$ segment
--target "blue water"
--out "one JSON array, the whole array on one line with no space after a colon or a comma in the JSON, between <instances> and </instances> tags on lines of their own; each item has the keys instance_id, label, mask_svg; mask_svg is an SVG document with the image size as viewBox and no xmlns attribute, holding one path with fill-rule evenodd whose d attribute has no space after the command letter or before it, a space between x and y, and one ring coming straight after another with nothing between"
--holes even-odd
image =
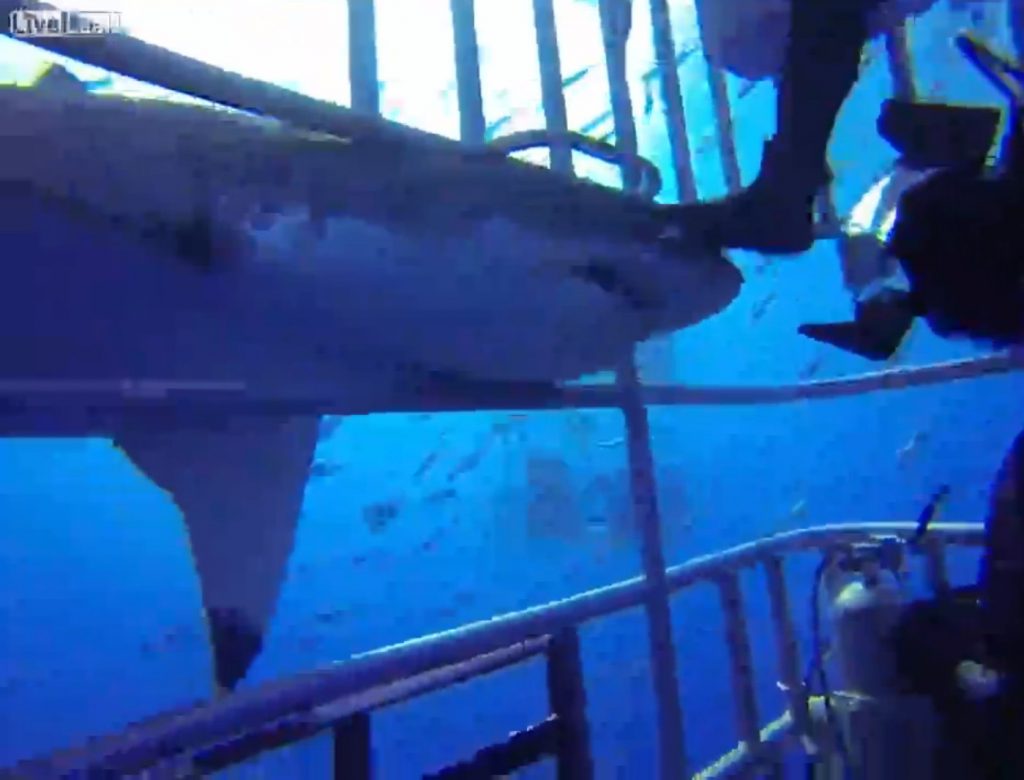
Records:
<instances>
[{"instance_id":1,"label":"blue water","mask_svg":"<svg viewBox=\"0 0 1024 780\"><path fill-rule=\"evenodd\" d=\"M245 687L369 650L638 575L641 566L631 531L622 420L615 412L579 412L517 414L392 415L346 419L317 449L318 468L308 484L299 536L273 626ZM126 722L210 696L211 670L197 582L179 513L107 440L0 440L0 765L117 729ZM838 400L765 407L654 409L651 420L667 557L672 564L772 532L831 522L912 520L939 483L953 487L942 519L982 520L989 480L1011 439L1024 423L1024 381L1019 374ZM871 369L864 363L797 337L797 324L848 315L834 244L824 241L803 257L763 265L755 255L736 255L748 278L742 295L723 315L642 352L642 369L649 378L700 384L763 384L848 375ZM544 670L538 661L374 715L374 739L379 777L402 778L440 767L546 715ZM638 610L586 625L581 632L595 757L600 778L652 776L655 761L654 714L643 614ZM672 605L690 757L699 766L736 744L718 593L700 586L675 598ZM398 11L379 17L385 114L453 136L459 127L446 39L435 43L443 64L431 69L411 60L408 26ZM505 132L541 123L539 87L527 65L534 47L528 6L497 19L478 10L487 121ZM872 130L879 103L891 90L882 43L873 41L861 80L843 109L831 149L840 213L847 211L894 156ZM976 20L941 3L914 24L912 46L922 98L994 104L998 97L958 58L948 38L959 26L974 22L998 45L1009 45L998 3ZM600 128L608 97L594 3L556 2L560 36L581 42L563 56L563 75L591 68L567 93L570 123ZM679 66L700 194L710 198L724 191L702 58L696 54ZM774 121L774 89L728 77L743 179L751 179ZM781 712L762 584L752 574L743 581L750 613L762 721ZM633 94L641 152L660 164L667 185L663 200L676 198L655 81L653 108L647 113L639 76ZM295 61L261 55L259 76L345 103L348 89L333 76L314 81ZM249 776L305 777L325 770L328 745L320 741L270 757ZM919 325L897 363L909 366L976 354L971 344L943 342ZM0 48L0 78L20 78L43 58L4 39ZM804 598L814 560L797 558L787 571L800 624L807 628ZM694 43L693 9L673 2L677 49ZM268 24L245 45L250 52L289 44ZM966 553L952 560L955 578L972 578L976 561ZM381 502L398 508L384 528L368 520ZM582 172L614 183L612 172L594 164ZM633 38L651 38L640 9ZM343 72L344 56L332 56L331 68ZM552 767L542 767L529 777L553 777Z\"/></svg>"}]
</instances>

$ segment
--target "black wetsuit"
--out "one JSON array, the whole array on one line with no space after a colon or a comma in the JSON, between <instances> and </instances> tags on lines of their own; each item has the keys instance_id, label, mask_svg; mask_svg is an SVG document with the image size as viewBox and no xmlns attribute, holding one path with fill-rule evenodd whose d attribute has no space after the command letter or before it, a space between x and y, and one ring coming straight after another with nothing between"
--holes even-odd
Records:
<instances>
[{"instance_id":1,"label":"black wetsuit","mask_svg":"<svg viewBox=\"0 0 1024 780\"><path fill-rule=\"evenodd\" d=\"M758 176L748 188L723 200L664 207L667 220L720 246L783 253L801 252L813 243L812 203L817 193L828 180L827 148L838 112L858 78L862 49L868 38L870 16L881 4L881 0L791 0L790 33L777 90L777 128L773 139L766 144Z\"/></svg>"}]
</instances>

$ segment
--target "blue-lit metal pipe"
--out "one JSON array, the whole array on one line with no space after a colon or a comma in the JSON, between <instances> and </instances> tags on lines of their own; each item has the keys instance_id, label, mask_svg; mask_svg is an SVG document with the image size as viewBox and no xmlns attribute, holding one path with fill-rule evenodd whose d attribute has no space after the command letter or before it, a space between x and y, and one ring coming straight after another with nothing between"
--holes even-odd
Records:
<instances>
[{"instance_id":1,"label":"blue-lit metal pipe","mask_svg":"<svg viewBox=\"0 0 1024 780\"><path fill-rule=\"evenodd\" d=\"M349 50L349 72L351 87L351 106L355 110L365 114L376 115L380 114L380 103L376 38L375 0L348 0Z\"/></svg>"},{"instance_id":2,"label":"blue-lit metal pipe","mask_svg":"<svg viewBox=\"0 0 1024 780\"><path fill-rule=\"evenodd\" d=\"M460 141L481 145L485 139L485 122L484 118L478 42L475 24L474 0L450 0L453 29L456 77L460 122Z\"/></svg>"},{"instance_id":3,"label":"blue-lit metal pipe","mask_svg":"<svg viewBox=\"0 0 1024 780\"><path fill-rule=\"evenodd\" d=\"M568 132L567 116L553 7L553 0L533 0L535 30L542 95L542 102L547 129L553 140L550 147L551 169L559 173L573 174L571 148L564 138Z\"/></svg>"},{"instance_id":4,"label":"blue-lit metal pipe","mask_svg":"<svg viewBox=\"0 0 1024 780\"><path fill-rule=\"evenodd\" d=\"M27 778L65 776L74 772L107 767L154 764L163 758L260 727L268 722L335 702L341 697L489 653L523 641L643 604L649 592L644 578L637 578L509 615L502 616L364 654L337 665L237 693L214 703L165 715L132 727L118 735L94 740L85 745L38 760L23 762L10 772L0 772L0 778ZM668 587L675 590L784 553L870 541L879 535L905 537L914 531L914 523L870 523L807 528L770 537L673 567L665 573ZM984 534L984 525L942 523L931 527L930 534L951 544L981 545Z\"/></svg>"}]
</instances>

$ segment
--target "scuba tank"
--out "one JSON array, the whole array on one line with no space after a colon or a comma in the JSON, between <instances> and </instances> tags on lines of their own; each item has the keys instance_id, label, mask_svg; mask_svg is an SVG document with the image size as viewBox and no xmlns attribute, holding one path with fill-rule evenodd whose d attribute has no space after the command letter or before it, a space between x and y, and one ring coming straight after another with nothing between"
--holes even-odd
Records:
<instances>
[{"instance_id":1,"label":"scuba tank","mask_svg":"<svg viewBox=\"0 0 1024 780\"><path fill-rule=\"evenodd\" d=\"M929 698L910 692L904 680L898 645L892 640L904 617L908 603L903 578L906 550L918 546L950 490L945 484L936 491L918 516L916 530L908 539L884 538L831 551L819 565L814 582L812 625L814 648L812 664L805 686L812 690L816 672L819 695L808 700L812 726L811 740L816 750L808 774L816 780L847 780L851 778L881 780L931 777L931 758L936 739L937 721ZM820 626L822 612L829 614L832 634L831 663L836 678L829 683Z\"/></svg>"}]
</instances>

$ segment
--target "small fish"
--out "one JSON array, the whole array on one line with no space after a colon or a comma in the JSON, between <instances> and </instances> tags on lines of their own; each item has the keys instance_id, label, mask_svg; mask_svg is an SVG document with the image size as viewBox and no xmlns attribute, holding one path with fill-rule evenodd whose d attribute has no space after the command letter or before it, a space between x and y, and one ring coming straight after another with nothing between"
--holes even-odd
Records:
<instances>
[{"instance_id":1,"label":"small fish","mask_svg":"<svg viewBox=\"0 0 1024 780\"><path fill-rule=\"evenodd\" d=\"M331 476L339 472L342 468L341 464L332 463L325 461L315 461L310 468L309 474L310 478L321 478Z\"/></svg>"},{"instance_id":2,"label":"small fish","mask_svg":"<svg viewBox=\"0 0 1024 780\"><path fill-rule=\"evenodd\" d=\"M910 438L897 452L897 460L900 466L904 467L908 465L915 456L922 444L926 443L929 437L927 431L916 431Z\"/></svg>"},{"instance_id":3,"label":"small fish","mask_svg":"<svg viewBox=\"0 0 1024 780\"><path fill-rule=\"evenodd\" d=\"M440 448L430 451L413 474L413 479L417 481L421 480L440 458L442 453L442 448Z\"/></svg>"},{"instance_id":4,"label":"small fish","mask_svg":"<svg viewBox=\"0 0 1024 780\"><path fill-rule=\"evenodd\" d=\"M427 494L423 499L424 503L429 504L442 503L442 502L456 498L458 494L456 489L451 487L450 487L437 490Z\"/></svg>"},{"instance_id":5,"label":"small fish","mask_svg":"<svg viewBox=\"0 0 1024 780\"><path fill-rule=\"evenodd\" d=\"M448 475L447 480L450 483L459 477L475 469L482 461L484 457L489 451L493 442L494 437L492 433L473 451L457 463Z\"/></svg>"},{"instance_id":6,"label":"small fish","mask_svg":"<svg viewBox=\"0 0 1024 780\"><path fill-rule=\"evenodd\" d=\"M378 532L384 530L390 522L396 518L400 511L400 502L396 500L377 502L368 505L363 508L363 517L364 521L372 532Z\"/></svg>"},{"instance_id":7,"label":"small fish","mask_svg":"<svg viewBox=\"0 0 1024 780\"><path fill-rule=\"evenodd\" d=\"M344 616L344 610L340 609L333 610L326 610L320 611L314 614L314 619L319 622L324 623L331 623L335 622Z\"/></svg>"},{"instance_id":8,"label":"small fish","mask_svg":"<svg viewBox=\"0 0 1024 780\"><path fill-rule=\"evenodd\" d=\"M813 358L801 370L798 375L801 380L809 379L817 375L823 363L823 355L818 355Z\"/></svg>"},{"instance_id":9,"label":"small fish","mask_svg":"<svg viewBox=\"0 0 1024 780\"><path fill-rule=\"evenodd\" d=\"M777 297L776 293L772 292L754 306L751 315L751 321L757 321L761 319L776 299Z\"/></svg>"}]
</instances>

